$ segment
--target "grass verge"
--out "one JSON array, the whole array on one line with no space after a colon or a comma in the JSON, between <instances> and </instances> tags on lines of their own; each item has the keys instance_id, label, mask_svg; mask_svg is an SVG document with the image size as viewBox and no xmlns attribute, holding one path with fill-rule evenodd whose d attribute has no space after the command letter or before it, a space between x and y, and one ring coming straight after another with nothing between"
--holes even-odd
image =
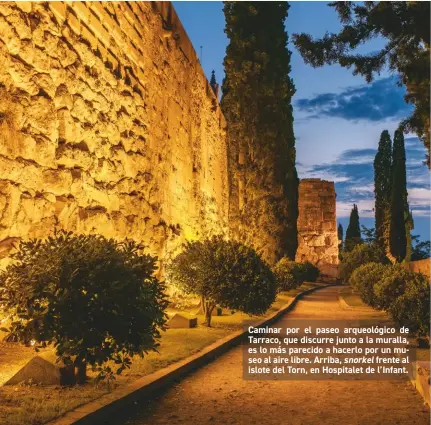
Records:
<instances>
[{"instance_id":1,"label":"grass verge","mask_svg":"<svg viewBox=\"0 0 431 425\"><path fill-rule=\"evenodd\" d=\"M305 283L300 287L292 291L280 293L276 300L264 316L251 316L238 312L231 314L227 310L223 316L213 316L211 328L201 326L191 329L167 329L162 335L158 354L154 352L142 358L136 356L133 360L131 368L123 372L114 385L114 389L124 385L131 381L154 372L196 353L209 345L241 328L244 320L259 320L277 311L289 302L294 296L303 291L321 285L313 283ZM54 419L75 408L98 398L107 392L106 385L102 384L98 387L94 384L94 376L89 372L90 380L86 385L75 387L52 387L32 385L0 386L0 425L41 425ZM16 357L19 352L20 365L35 355L34 351L13 344L9 346L16 351L12 356L0 356L0 370L14 369L18 371ZM43 353L43 357L54 358L54 354L50 351ZM203 316L198 316L198 323L203 323Z\"/></svg>"}]
</instances>

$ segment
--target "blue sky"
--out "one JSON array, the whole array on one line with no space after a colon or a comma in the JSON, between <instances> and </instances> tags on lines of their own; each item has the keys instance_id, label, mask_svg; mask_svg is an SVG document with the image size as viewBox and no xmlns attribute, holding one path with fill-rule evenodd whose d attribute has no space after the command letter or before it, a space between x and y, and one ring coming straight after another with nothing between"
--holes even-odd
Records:
<instances>
[{"instance_id":1,"label":"blue sky","mask_svg":"<svg viewBox=\"0 0 431 425\"><path fill-rule=\"evenodd\" d=\"M353 76L351 71L336 65L315 69L305 64L293 45L289 42L289 47L292 52L292 77L297 90L293 100L297 154L297 167L300 178L314 177L335 181L337 196L337 219L347 228L349 214L353 203L358 203L361 223L369 227L373 227L373 160L381 132L386 128L392 135L402 118L409 114L412 108L403 101L404 89L396 85L396 76L383 72L369 85L361 76ZM205 72L208 77L215 70L217 81L221 84L223 77L223 59L228 41L224 32L224 17L221 2L186 2L172 2L201 60ZM428 168L422 164L425 153L422 143L413 134L406 136L409 202L413 212L415 227L413 234L418 234L425 240L430 238L430 178ZM306 32L316 37L322 36L326 31L335 32L341 28L336 12L324 2L299 2L291 2L286 27L289 37L293 33ZM384 45L384 40L377 38L361 47L362 53L378 50Z\"/></svg>"}]
</instances>

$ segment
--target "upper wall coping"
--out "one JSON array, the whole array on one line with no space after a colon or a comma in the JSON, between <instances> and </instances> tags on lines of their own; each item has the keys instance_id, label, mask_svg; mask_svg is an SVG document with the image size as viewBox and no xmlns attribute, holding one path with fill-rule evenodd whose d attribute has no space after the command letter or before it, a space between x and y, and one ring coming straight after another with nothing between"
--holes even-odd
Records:
<instances>
[{"instance_id":1,"label":"upper wall coping","mask_svg":"<svg viewBox=\"0 0 431 425\"><path fill-rule=\"evenodd\" d=\"M205 79L207 87L207 94L216 100L218 106L220 109L219 100L214 93L206 76L201 63L190 39L171 1L152 1L153 10L159 13L163 21L165 31L172 31L172 36L177 42L179 47L187 59L200 70ZM221 110L220 111L222 120L225 125L225 119Z\"/></svg>"},{"instance_id":2,"label":"upper wall coping","mask_svg":"<svg viewBox=\"0 0 431 425\"><path fill-rule=\"evenodd\" d=\"M304 179L300 179L300 183L322 183L327 184L334 185L336 184L332 181L325 180L318 178L306 178Z\"/></svg>"}]
</instances>

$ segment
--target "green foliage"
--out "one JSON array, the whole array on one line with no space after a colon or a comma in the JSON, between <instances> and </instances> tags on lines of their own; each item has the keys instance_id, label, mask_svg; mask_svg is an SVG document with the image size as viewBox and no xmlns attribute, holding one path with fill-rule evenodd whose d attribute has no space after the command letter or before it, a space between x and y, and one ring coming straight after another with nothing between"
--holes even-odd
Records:
<instances>
[{"instance_id":1,"label":"green foliage","mask_svg":"<svg viewBox=\"0 0 431 425\"><path fill-rule=\"evenodd\" d=\"M380 309L387 310L396 299L405 292L406 284L408 280L412 279L415 273L408 271L399 264L395 264L387 269L378 283L374 286L375 298L376 296L375 304L376 308Z\"/></svg>"},{"instance_id":2,"label":"green foliage","mask_svg":"<svg viewBox=\"0 0 431 425\"><path fill-rule=\"evenodd\" d=\"M229 154L230 170L232 174L230 191L236 196L242 197L246 205L239 207L240 202L232 204L244 227L249 228L254 225L279 241L281 254L294 259L297 247L298 179L295 163L296 156L291 99L295 92L294 84L289 76L291 70L290 61L291 53L287 48L288 39L285 26L289 6L287 2L246 2L226 1L223 8L226 20L225 32L229 41L224 61L225 77L222 87L223 95L221 106L228 125ZM271 213L275 202L278 214ZM238 170L244 181L237 181ZM241 183L244 192L239 195ZM268 216L272 221L268 226Z\"/></svg>"},{"instance_id":3,"label":"green foliage","mask_svg":"<svg viewBox=\"0 0 431 425\"><path fill-rule=\"evenodd\" d=\"M351 276L349 281L353 289L358 292L363 302L377 309L387 310L387 311L398 327L404 326L408 327L410 332L419 336L429 336L430 328L430 284L428 278L422 274L408 271L399 264L391 265L386 265L375 263L366 263L355 269Z\"/></svg>"},{"instance_id":4,"label":"green foliage","mask_svg":"<svg viewBox=\"0 0 431 425\"><path fill-rule=\"evenodd\" d=\"M278 290L281 291L287 291L295 288L301 285L304 280L303 271L301 268L301 264L290 260L288 257L284 257L274 266L273 270L276 277Z\"/></svg>"},{"instance_id":5,"label":"green foliage","mask_svg":"<svg viewBox=\"0 0 431 425\"><path fill-rule=\"evenodd\" d=\"M430 44L430 2L409 2L401 1L393 2L371 1L360 3L339 1L328 4L336 9L343 27L339 33L325 34L322 39L313 39L309 34L295 34L292 39L305 61L315 67L337 63L343 67L353 68L353 75L359 74L365 77L367 82L371 82L375 74L379 75L381 70L386 66L399 74L399 84L404 84L407 90L404 101L413 104L415 108L411 116L402 123L405 132L416 132L423 141L428 152L427 161L429 167L430 131L430 58L429 54ZM387 40L387 44L379 51L364 55L356 51L365 42L374 39L378 35Z\"/></svg>"},{"instance_id":6,"label":"green foliage","mask_svg":"<svg viewBox=\"0 0 431 425\"><path fill-rule=\"evenodd\" d=\"M377 243L377 240L375 228L367 228L366 226L362 225L361 226L361 232L363 236L362 239L363 243L367 244L368 245L373 245Z\"/></svg>"},{"instance_id":7,"label":"green foliage","mask_svg":"<svg viewBox=\"0 0 431 425\"><path fill-rule=\"evenodd\" d=\"M272 268L276 277L278 289L280 291L287 291L295 288L301 285L304 281L315 282L319 275L319 269L310 262L298 263L291 261L288 257L284 257Z\"/></svg>"},{"instance_id":8,"label":"green foliage","mask_svg":"<svg viewBox=\"0 0 431 425\"><path fill-rule=\"evenodd\" d=\"M374 182L375 204L375 221L376 235L377 243L385 253L389 247L389 243L388 239L389 235L390 211L391 192L392 180L391 172L392 162L392 145L391 138L388 131L384 130L381 134L378 149L374 161Z\"/></svg>"},{"instance_id":9,"label":"green foliage","mask_svg":"<svg viewBox=\"0 0 431 425\"><path fill-rule=\"evenodd\" d=\"M121 243L96 235L77 235L60 231L44 240L36 239L21 243L18 250L13 256L13 262L0 276L0 298L5 309L13 317L10 332L25 344L33 340L43 347L53 343L57 355L67 364L73 363L79 368L88 363L102 375L112 377L114 372L119 374L130 365L132 356L136 354L142 355L157 348L160 331L165 322L165 310L167 303L164 293L165 286L153 276L156 266L156 258L139 253L141 247L132 242ZM116 371L102 365L111 359L119 366Z\"/></svg>"},{"instance_id":10,"label":"green foliage","mask_svg":"<svg viewBox=\"0 0 431 425\"><path fill-rule=\"evenodd\" d=\"M374 291L374 287L381 279L386 270L392 266L372 262L371 263L367 263L360 266L354 270L350 277L349 282L353 289L358 292L360 297L363 302L373 307L376 307L376 299Z\"/></svg>"},{"instance_id":11,"label":"green foliage","mask_svg":"<svg viewBox=\"0 0 431 425\"><path fill-rule=\"evenodd\" d=\"M392 187L391 198L390 221L390 233L389 238L391 254L400 262L406 257L407 245L406 228L407 220L409 216L409 208L407 200L406 159L403 134L399 129L395 133L394 140L392 166Z\"/></svg>"},{"instance_id":12,"label":"green foliage","mask_svg":"<svg viewBox=\"0 0 431 425\"><path fill-rule=\"evenodd\" d=\"M356 246L362 243L361 236L359 217L358 209L355 203L351 212L349 223L346 233L346 237L344 243L344 251L351 251Z\"/></svg>"},{"instance_id":13,"label":"green foliage","mask_svg":"<svg viewBox=\"0 0 431 425\"><path fill-rule=\"evenodd\" d=\"M405 284L405 291L391 303L388 310L395 323L399 326L405 326L409 328L410 332L414 333L419 336L429 336L430 332L430 284L428 279L423 275L419 273L410 273L407 277Z\"/></svg>"},{"instance_id":14,"label":"green foliage","mask_svg":"<svg viewBox=\"0 0 431 425\"><path fill-rule=\"evenodd\" d=\"M219 235L203 241L187 242L183 251L167 267L167 278L186 293L192 293L201 296L208 326L211 322L211 312L216 305L229 309L241 311L248 314L263 314L268 309L275 299L276 291L276 284L275 277L269 267L253 249L235 241L226 241Z\"/></svg>"},{"instance_id":15,"label":"green foliage","mask_svg":"<svg viewBox=\"0 0 431 425\"><path fill-rule=\"evenodd\" d=\"M355 246L352 251L344 252L341 259L340 270L340 275L341 279L345 282L349 282L350 277L354 270L364 264L372 262L385 264L387 260L384 254L378 247L374 245L361 244Z\"/></svg>"},{"instance_id":16,"label":"green foliage","mask_svg":"<svg viewBox=\"0 0 431 425\"><path fill-rule=\"evenodd\" d=\"M420 241L418 235L414 235L413 234L412 239L415 243L415 244L412 251L411 261L416 261L418 260L430 258L431 254L431 244L429 240L427 241Z\"/></svg>"},{"instance_id":17,"label":"green foliage","mask_svg":"<svg viewBox=\"0 0 431 425\"><path fill-rule=\"evenodd\" d=\"M299 264L300 274L302 275L302 279L303 281L312 282L316 282L317 279L320 273L319 269L314 265L308 261Z\"/></svg>"},{"instance_id":18,"label":"green foliage","mask_svg":"<svg viewBox=\"0 0 431 425\"><path fill-rule=\"evenodd\" d=\"M339 244L338 246L340 251L343 249L343 238L344 236L343 227L341 223L338 224L337 232Z\"/></svg>"}]
</instances>

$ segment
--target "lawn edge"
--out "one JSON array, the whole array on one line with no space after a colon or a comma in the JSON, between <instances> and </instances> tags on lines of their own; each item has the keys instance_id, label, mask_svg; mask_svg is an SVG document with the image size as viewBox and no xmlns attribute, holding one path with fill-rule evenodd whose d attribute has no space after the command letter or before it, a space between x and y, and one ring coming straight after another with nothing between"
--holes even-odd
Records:
<instances>
[{"instance_id":1,"label":"lawn edge","mask_svg":"<svg viewBox=\"0 0 431 425\"><path fill-rule=\"evenodd\" d=\"M116 390L88 403L82 405L45 424L48 425L96 425L109 417L113 418L115 413L121 410L126 410L127 406L150 396L154 392L164 388L181 379L191 372L207 364L240 343L247 332L243 330L239 330L209 345L197 353L148 375L138 379ZM286 313L293 309L296 304L303 296L320 289L336 285L322 283L322 285L307 289L295 295L290 302L266 318L253 325L259 327L270 325Z\"/></svg>"},{"instance_id":2,"label":"lawn edge","mask_svg":"<svg viewBox=\"0 0 431 425\"><path fill-rule=\"evenodd\" d=\"M338 299L339 303L344 310L348 310L365 311L370 311L372 308L366 305L362 306L352 306L347 303L344 299L342 295L339 292L338 296Z\"/></svg>"}]
</instances>

